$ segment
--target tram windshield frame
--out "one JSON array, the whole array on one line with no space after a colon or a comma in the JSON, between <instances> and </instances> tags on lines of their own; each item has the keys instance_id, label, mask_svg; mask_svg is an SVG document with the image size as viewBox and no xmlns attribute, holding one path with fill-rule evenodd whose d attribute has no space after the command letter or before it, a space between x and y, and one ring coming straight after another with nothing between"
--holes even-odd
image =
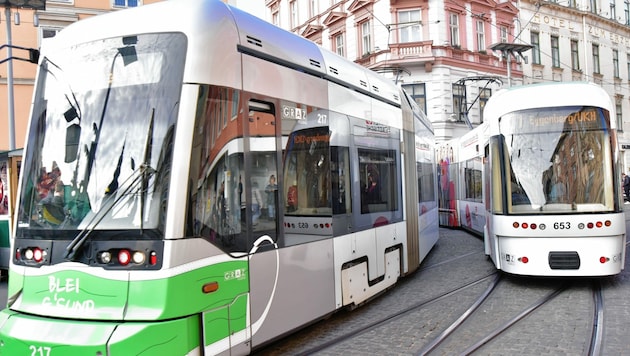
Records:
<instances>
[{"instance_id":1,"label":"tram windshield frame","mask_svg":"<svg viewBox=\"0 0 630 356\"><path fill-rule=\"evenodd\" d=\"M40 238L71 239L77 237L77 231L120 231L139 230L142 237L157 239L165 221L166 205L161 201L167 198L173 141L183 79L187 40L183 33L156 33L103 39L46 52L40 65L23 167L25 173L22 181L16 233L17 238Z\"/></svg>"},{"instance_id":2,"label":"tram windshield frame","mask_svg":"<svg viewBox=\"0 0 630 356\"><path fill-rule=\"evenodd\" d=\"M595 212L612 212L615 208L614 192L604 187L613 186L615 133L611 129L609 112L602 108L586 106L569 106L531 109L512 112L502 116L500 120L500 130L509 160L505 180L505 187L508 199L508 214Z\"/></svg>"}]
</instances>

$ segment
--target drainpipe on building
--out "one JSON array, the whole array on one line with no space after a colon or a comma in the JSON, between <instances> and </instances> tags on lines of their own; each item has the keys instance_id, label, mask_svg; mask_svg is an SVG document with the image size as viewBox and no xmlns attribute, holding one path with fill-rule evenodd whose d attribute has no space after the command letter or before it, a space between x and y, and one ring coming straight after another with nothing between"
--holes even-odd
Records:
<instances>
[{"instance_id":1,"label":"drainpipe on building","mask_svg":"<svg viewBox=\"0 0 630 356\"><path fill-rule=\"evenodd\" d=\"M15 149L15 136L14 105L13 78L13 71L12 60L7 60L7 81L8 103L9 149L10 151ZM9 6L5 6L6 29L7 35L7 58L12 58L12 53L11 14L11 10Z\"/></svg>"}]
</instances>

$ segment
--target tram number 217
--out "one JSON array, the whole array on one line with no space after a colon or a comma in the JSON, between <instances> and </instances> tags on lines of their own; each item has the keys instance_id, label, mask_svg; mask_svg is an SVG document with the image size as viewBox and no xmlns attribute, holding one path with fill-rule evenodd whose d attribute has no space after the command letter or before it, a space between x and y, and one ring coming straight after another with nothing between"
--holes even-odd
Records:
<instances>
[{"instance_id":1,"label":"tram number 217","mask_svg":"<svg viewBox=\"0 0 630 356\"><path fill-rule=\"evenodd\" d=\"M571 227L571 226L570 222L554 222L554 226L553 224L555 230L561 230L570 229Z\"/></svg>"},{"instance_id":2,"label":"tram number 217","mask_svg":"<svg viewBox=\"0 0 630 356\"><path fill-rule=\"evenodd\" d=\"M30 355L33 356L50 356L51 354L51 347L41 346L30 345L29 347Z\"/></svg>"}]
</instances>

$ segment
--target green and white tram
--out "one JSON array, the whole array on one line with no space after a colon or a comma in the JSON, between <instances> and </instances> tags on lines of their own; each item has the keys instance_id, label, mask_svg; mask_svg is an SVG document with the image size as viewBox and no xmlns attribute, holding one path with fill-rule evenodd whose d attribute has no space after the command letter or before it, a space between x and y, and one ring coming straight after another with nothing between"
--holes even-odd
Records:
<instances>
[{"instance_id":1,"label":"green and white tram","mask_svg":"<svg viewBox=\"0 0 630 356\"><path fill-rule=\"evenodd\" d=\"M432 127L412 100L391 82L304 39L215 0L174 0L98 16L73 24L45 43L42 49L20 179L12 238L8 307L0 313L0 355L164 355L245 354L339 309L360 305L417 268L438 239L437 186ZM380 192L368 192L368 181L379 178ZM272 175L278 184L266 189Z\"/></svg>"}]
</instances>

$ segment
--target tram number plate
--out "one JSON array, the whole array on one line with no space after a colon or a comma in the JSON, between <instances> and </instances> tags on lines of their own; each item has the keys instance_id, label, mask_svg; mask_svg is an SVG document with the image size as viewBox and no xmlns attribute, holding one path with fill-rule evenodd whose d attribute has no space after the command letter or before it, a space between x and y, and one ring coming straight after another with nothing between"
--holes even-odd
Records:
<instances>
[{"instance_id":1,"label":"tram number plate","mask_svg":"<svg viewBox=\"0 0 630 356\"><path fill-rule=\"evenodd\" d=\"M568 222L555 222L554 225L554 229L559 230L570 229L571 227L571 223L567 221Z\"/></svg>"},{"instance_id":2,"label":"tram number plate","mask_svg":"<svg viewBox=\"0 0 630 356\"><path fill-rule=\"evenodd\" d=\"M51 354L51 347L41 346L30 345L29 347L30 355L33 356L50 356Z\"/></svg>"}]
</instances>

